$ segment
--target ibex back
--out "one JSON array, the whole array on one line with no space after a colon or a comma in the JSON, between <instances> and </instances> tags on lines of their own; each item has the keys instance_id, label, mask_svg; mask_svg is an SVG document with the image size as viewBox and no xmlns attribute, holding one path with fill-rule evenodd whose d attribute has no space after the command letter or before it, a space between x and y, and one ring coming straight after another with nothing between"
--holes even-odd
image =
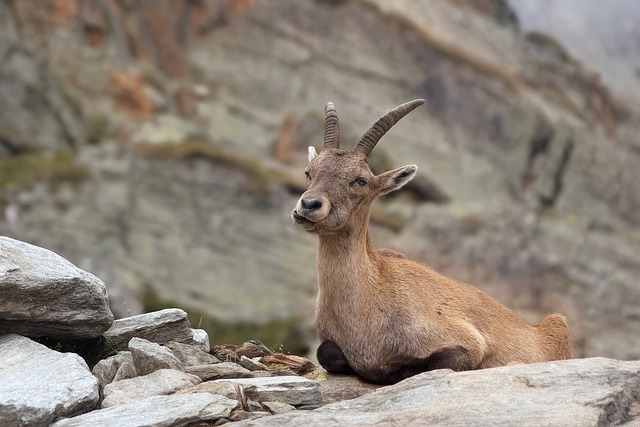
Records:
<instances>
[{"instance_id":1,"label":"ibex back","mask_svg":"<svg viewBox=\"0 0 640 427\"><path fill-rule=\"evenodd\" d=\"M322 342L317 353L320 364L331 373L356 374L371 382L389 384L428 370L448 368L458 371L501 366L511 362L528 363L571 358L573 353L571 339L565 317L555 314L549 315L537 326L531 326L511 310L478 289L445 276L394 251L386 249L375 250L370 239L368 228L371 203L379 196L400 188L413 178L417 170L417 165L409 165L377 175L372 174L366 159L380 139L394 124L425 101L415 100L399 106L378 120L361 138L352 150L341 149L338 117L333 104L328 102L325 111L325 135L324 146L319 155L313 147L309 147L309 163L305 171L309 188L300 198L292 215L294 222L307 231L319 235L319 250L317 261L319 288L316 311L316 329Z\"/></svg>"}]
</instances>

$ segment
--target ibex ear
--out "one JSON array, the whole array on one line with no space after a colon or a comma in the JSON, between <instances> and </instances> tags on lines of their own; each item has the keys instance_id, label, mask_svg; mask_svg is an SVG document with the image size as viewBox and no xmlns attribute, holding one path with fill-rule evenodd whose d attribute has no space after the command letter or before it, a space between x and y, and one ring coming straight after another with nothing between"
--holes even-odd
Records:
<instances>
[{"instance_id":1,"label":"ibex ear","mask_svg":"<svg viewBox=\"0 0 640 427\"><path fill-rule=\"evenodd\" d=\"M315 157L317 157L317 152L315 148L316 147L310 146L308 148L308 159L310 163Z\"/></svg>"},{"instance_id":2,"label":"ibex ear","mask_svg":"<svg viewBox=\"0 0 640 427\"><path fill-rule=\"evenodd\" d=\"M386 172L378 176L380 191L379 195L385 194L400 188L413 179L417 171L417 165L407 165L397 169Z\"/></svg>"}]
</instances>

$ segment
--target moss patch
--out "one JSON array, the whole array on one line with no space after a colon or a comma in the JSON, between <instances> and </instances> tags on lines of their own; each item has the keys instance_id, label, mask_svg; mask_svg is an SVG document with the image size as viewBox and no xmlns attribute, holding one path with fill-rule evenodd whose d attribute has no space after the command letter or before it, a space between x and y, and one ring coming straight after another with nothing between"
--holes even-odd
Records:
<instances>
[{"instance_id":1,"label":"moss patch","mask_svg":"<svg viewBox=\"0 0 640 427\"><path fill-rule=\"evenodd\" d=\"M227 149L202 141L195 141L191 140L176 144L170 143L158 144L142 143L137 146L138 152L142 157L153 159L172 159L179 160L200 158L240 171L248 177L250 186L261 191L268 191L270 183L276 183L292 189L305 189L305 184L301 177L297 179L287 171L273 167L267 167L259 157Z\"/></svg>"},{"instance_id":2,"label":"moss patch","mask_svg":"<svg viewBox=\"0 0 640 427\"><path fill-rule=\"evenodd\" d=\"M0 159L0 192L15 188L24 188L38 181L45 181L53 185L62 182L78 182L84 180L90 176L90 172L88 168L84 166L76 164L75 159L76 155L75 151L62 151L46 157L41 155L31 154L18 156L4 159Z\"/></svg>"}]
</instances>

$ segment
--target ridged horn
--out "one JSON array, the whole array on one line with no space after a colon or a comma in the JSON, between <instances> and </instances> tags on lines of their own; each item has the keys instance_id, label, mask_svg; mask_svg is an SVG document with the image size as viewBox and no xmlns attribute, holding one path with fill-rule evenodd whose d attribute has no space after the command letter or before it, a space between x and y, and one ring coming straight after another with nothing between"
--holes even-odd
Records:
<instances>
[{"instance_id":1,"label":"ridged horn","mask_svg":"<svg viewBox=\"0 0 640 427\"><path fill-rule=\"evenodd\" d=\"M324 148L340 148L340 133L338 116L333 103L332 102L328 102L325 107L325 123L324 144Z\"/></svg>"},{"instance_id":2,"label":"ridged horn","mask_svg":"<svg viewBox=\"0 0 640 427\"><path fill-rule=\"evenodd\" d=\"M375 146L388 130L407 114L425 102L425 99L416 99L398 106L390 111L373 124L360 139L354 149L354 151L358 151L368 156Z\"/></svg>"}]
</instances>

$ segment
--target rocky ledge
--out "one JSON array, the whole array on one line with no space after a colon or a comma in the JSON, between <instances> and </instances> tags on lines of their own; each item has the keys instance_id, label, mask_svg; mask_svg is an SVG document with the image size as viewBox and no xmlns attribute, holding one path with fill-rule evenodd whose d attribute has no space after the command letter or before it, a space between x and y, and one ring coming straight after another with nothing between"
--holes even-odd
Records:
<instances>
[{"instance_id":1,"label":"rocky ledge","mask_svg":"<svg viewBox=\"0 0 640 427\"><path fill-rule=\"evenodd\" d=\"M351 377L330 375L302 357L275 353L255 339L239 345L210 345L207 333L190 327L185 311L176 308L111 321L104 283L49 251L0 236L0 378L0 426L164 426L237 424L266 426L389 425L517 425L590 426L640 424L640 361L620 361L603 358L582 359L463 372L443 370L420 374L392 386L378 387ZM72 338L91 347L93 358L59 350L56 344ZM95 311L94 326L78 326L79 314L89 319L91 306Z\"/></svg>"}]
</instances>

